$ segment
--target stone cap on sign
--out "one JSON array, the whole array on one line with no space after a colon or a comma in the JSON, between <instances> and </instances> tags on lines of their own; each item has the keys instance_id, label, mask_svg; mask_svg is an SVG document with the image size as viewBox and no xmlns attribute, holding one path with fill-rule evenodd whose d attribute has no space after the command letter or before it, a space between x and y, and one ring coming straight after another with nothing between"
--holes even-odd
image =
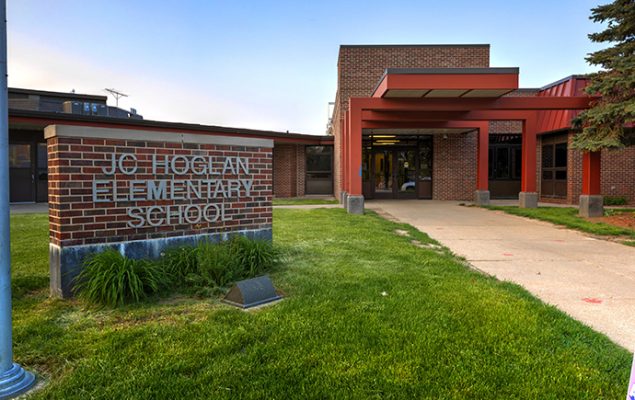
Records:
<instances>
[{"instance_id":1,"label":"stone cap on sign","mask_svg":"<svg viewBox=\"0 0 635 400\"><path fill-rule=\"evenodd\" d=\"M129 129L121 129L71 125L50 125L45 128L44 133L45 139L56 137L65 137L88 138L110 139L167 142L178 143L193 143L206 144L272 148L274 142L270 139L201 134L197 134Z\"/></svg>"}]
</instances>

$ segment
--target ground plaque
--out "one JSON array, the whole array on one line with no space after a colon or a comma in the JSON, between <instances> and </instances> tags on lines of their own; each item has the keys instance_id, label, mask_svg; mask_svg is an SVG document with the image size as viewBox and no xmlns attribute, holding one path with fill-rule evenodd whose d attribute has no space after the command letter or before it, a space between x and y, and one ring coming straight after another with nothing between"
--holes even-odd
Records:
<instances>
[{"instance_id":1,"label":"ground plaque","mask_svg":"<svg viewBox=\"0 0 635 400\"><path fill-rule=\"evenodd\" d=\"M51 292L55 295L66 297L71 295L72 280L79 272L85 256L109 248L115 248L127 256L157 258L166 247L196 243L201 240L221 241L236 233L254 238L271 239L272 155L273 141L261 139L185 133L59 125L46 127L45 134L48 143Z\"/></svg>"}]
</instances>

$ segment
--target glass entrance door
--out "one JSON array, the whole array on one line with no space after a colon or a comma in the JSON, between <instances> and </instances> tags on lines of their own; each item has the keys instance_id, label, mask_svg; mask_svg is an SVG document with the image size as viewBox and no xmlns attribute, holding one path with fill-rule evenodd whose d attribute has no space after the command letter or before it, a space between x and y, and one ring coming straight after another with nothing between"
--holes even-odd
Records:
<instances>
[{"instance_id":1,"label":"glass entrance door","mask_svg":"<svg viewBox=\"0 0 635 400\"><path fill-rule=\"evenodd\" d=\"M416 154L414 149L408 150L398 150L394 152L395 161L395 190L397 198L416 198Z\"/></svg>"},{"instance_id":2,"label":"glass entrance door","mask_svg":"<svg viewBox=\"0 0 635 400\"><path fill-rule=\"evenodd\" d=\"M409 198L428 199L432 198L432 136L403 136L396 139L380 141L370 137L363 142L361 175L362 177L363 193L366 198L390 199Z\"/></svg>"},{"instance_id":3,"label":"glass entrance door","mask_svg":"<svg viewBox=\"0 0 635 400\"><path fill-rule=\"evenodd\" d=\"M393 198L393 154L392 150L377 150L374 154L374 192L376 197L381 198Z\"/></svg>"},{"instance_id":4,"label":"glass entrance door","mask_svg":"<svg viewBox=\"0 0 635 400\"><path fill-rule=\"evenodd\" d=\"M399 150L391 149L374 151L373 157L374 171L373 178L374 197L379 198L416 198L416 149Z\"/></svg>"}]
</instances>

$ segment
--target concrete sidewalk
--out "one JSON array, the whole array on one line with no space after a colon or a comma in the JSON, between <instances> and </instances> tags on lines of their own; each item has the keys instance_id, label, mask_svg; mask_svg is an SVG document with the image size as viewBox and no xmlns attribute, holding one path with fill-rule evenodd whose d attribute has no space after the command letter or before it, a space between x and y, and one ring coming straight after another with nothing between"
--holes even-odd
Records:
<instances>
[{"instance_id":1,"label":"concrete sidewalk","mask_svg":"<svg viewBox=\"0 0 635 400\"><path fill-rule=\"evenodd\" d=\"M40 213L48 213L48 203L21 203L23 204L17 203L11 203L10 206L10 214L19 214Z\"/></svg>"},{"instance_id":2,"label":"concrete sidewalk","mask_svg":"<svg viewBox=\"0 0 635 400\"><path fill-rule=\"evenodd\" d=\"M449 248L456 254L464 257L476 268L499 279L517 283L547 303L554 305L576 319L601 332L630 351L635 350L635 248L587 236L582 233L543 222L474 207L459 206L458 202L402 200L398 201L367 201L366 208L389 214L401 222L409 223Z\"/></svg>"}]
</instances>

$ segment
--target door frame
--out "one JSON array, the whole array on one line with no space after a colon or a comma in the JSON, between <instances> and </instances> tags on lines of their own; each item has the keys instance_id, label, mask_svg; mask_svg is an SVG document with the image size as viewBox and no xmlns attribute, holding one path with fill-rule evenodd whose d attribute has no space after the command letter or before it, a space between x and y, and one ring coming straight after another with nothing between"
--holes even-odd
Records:
<instances>
[{"instance_id":1,"label":"door frame","mask_svg":"<svg viewBox=\"0 0 635 400\"><path fill-rule=\"evenodd\" d=\"M374 147L371 151L371 161L369 177L372 198L383 199L416 199L418 191L419 161L418 146L404 146L392 147L387 148L383 147ZM400 192L397 181L398 175L398 153L401 151L414 151L415 173L415 189L411 192ZM391 166L391 170L390 174L392 182L392 192L388 193L381 193L376 192L375 171L375 158L376 154L386 152L387 150L390 154Z\"/></svg>"}]
</instances>

